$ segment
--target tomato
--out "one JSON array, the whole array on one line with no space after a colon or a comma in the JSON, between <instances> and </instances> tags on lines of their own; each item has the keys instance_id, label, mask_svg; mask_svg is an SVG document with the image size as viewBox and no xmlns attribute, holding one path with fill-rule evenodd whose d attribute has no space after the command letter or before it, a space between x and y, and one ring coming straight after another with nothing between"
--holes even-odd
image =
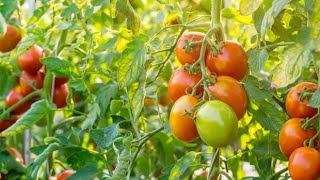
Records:
<instances>
[{"instance_id":1,"label":"tomato","mask_svg":"<svg viewBox=\"0 0 320 180\"><path fill-rule=\"evenodd\" d=\"M20 76L19 82L22 89L22 93L25 95L26 95L34 91L34 86L37 89L41 89L43 86L44 77L44 73L39 71L36 75L32 74L27 73L29 72L23 71L22 72Z\"/></svg>"},{"instance_id":2,"label":"tomato","mask_svg":"<svg viewBox=\"0 0 320 180\"><path fill-rule=\"evenodd\" d=\"M37 73L42 66L43 65L40 61L40 59L44 57L44 53L42 48L36 45L33 46L33 47L26 52L20 56L18 58L18 63L21 69L31 74L37 74Z\"/></svg>"},{"instance_id":3,"label":"tomato","mask_svg":"<svg viewBox=\"0 0 320 180\"><path fill-rule=\"evenodd\" d=\"M281 151L285 156L289 158L292 152L296 149L305 145L303 144L305 140L310 139L317 133L316 129L312 129L308 130L303 129L301 125L301 119L299 118L293 118L289 120L282 126L282 127L280 131L279 138L279 146Z\"/></svg>"},{"instance_id":4,"label":"tomato","mask_svg":"<svg viewBox=\"0 0 320 180\"><path fill-rule=\"evenodd\" d=\"M304 88L306 88L313 92L315 92L317 89L317 85L313 83L307 82L302 82L292 88L289 92L286 99L286 110L290 117L301 118L310 118L316 114L317 112L317 108L315 108L308 106L309 99L300 100L300 95L303 91Z\"/></svg>"},{"instance_id":5,"label":"tomato","mask_svg":"<svg viewBox=\"0 0 320 180\"><path fill-rule=\"evenodd\" d=\"M231 143L237 132L238 126L238 121L237 117L235 113L230 106L223 102L219 100L212 100L208 101L199 107L196 114L196 126L199 133L201 139L207 144L213 147L224 147Z\"/></svg>"},{"instance_id":6,"label":"tomato","mask_svg":"<svg viewBox=\"0 0 320 180\"><path fill-rule=\"evenodd\" d=\"M2 132L11 126L17 121L18 117L19 116L14 116L10 119L2 120L0 122L0 133Z\"/></svg>"},{"instance_id":7,"label":"tomato","mask_svg":"<svg viewBox=\"0 0 320 180\"><path fill-rule=\"evenodd\" d=\"M193 62L198 60L200 55L201 45L201 41L204 39L205 35L205 34L198 32L187 32L189 33L184 33L179 39L176 46L176 54L177 58L182 65L187 64L193 64ZM196 44L190 45L188 46L189 43L195 43ZM197 43L194 42L199 42Z\"/></svg>"},{"instance_id":8,"label":"tomato","mask_svg":"<svg viewBox=\"0 0 320 180\"><path fill-rule=\"evenodd\" d=\"M77 172L73 170L66 170L64 171L57 176L57 180L65 180L69 177L75 173Z\"/></svg>"},{"instance_id":9,"label":"tomato","mask_svg":"<svg viewBox=\"0 0 320 180\"><path fill-rule=\"evenodd\" d=\"M163 106L168 106L171 102L171 100L168 94L168 88L163 86L161 86L157 89L157 93L159 104Z\"/></svg>"},{"instance_id":10,"label":"tomato","mask_svg":"<svg viewBox=\"0 0 320 180\"><path fill-rule=\"evenodd\" d=\"M187 72L183 67L180 67L174 72L170 78L168 86L168 94L171 100L174 102L181 97L181 96L186 95L186 90L189 94L190 93L192 92L192 88L201 80L201 75L192 75ZM201 86L199 86L199 87L196 92L198 93L196 94L201 94L203 90Z\"/></svg>"},{"instance_id":11,"label":"tomato","mask_svg":"<svg viewBox=\"0 0 320 180\"><path fill-rule=\"evenodd\" d=\"M69 78L65 77L56 77L55 80L55 87L58 87L68 82L69 80Z\"/></svg>"},{"instance_id":12,"label":"tomato","mask_svg":"<svg viewBox=\"0 0 320 180\"><path fill-rule=\"evenodd\" d=\"M241 46L241 45L235 42L231 41L225 41L224 46L221 50L219 54L215 57L212 51L208 49L208 52L206 56L206 65L210 71L218 76L230 76L234 78L239 81L241 81L246 75L248 71L248 58L245 51Z\"/></svg>"},{"instance_id":13,"label":"tomato","mask_svg":"<svg viewBox=\"0 0 320 180\"><path fill-rule=\"evenodd\" d=\"M5 35L0 40L0 51L4 53L13 50L21 40L22 38L20 30L16 27L8 24L7 27L7 31Z\"/></svg>"},{"instance_id":14,"label":"tomato","mask_svg":"<svg viewBox=\"0 0 320 180\"><path fill-rule=\"evenodd\" d=\"M69 89L68 88L65 84L58 87L55 87L54 90L53 102L56 104L57 108L62 108L66 106L67 105L67 101L66 99L69 92Z\"/></svg>"},{"instance_id":15,"label":"tomato","mask_svg":"<svg viewBox=\"0 0 320 180\"><path fill-rule=\"evenodd\" d=\"M290 177L294 180L317 180L320 176L320 152L313 148L307 147L301 147L297 149L290 155L288 166Z\"/></svg>"},{"instance_id":16,"label":"tomato","mask_svg":"<svg viewBox=\"0 0 320 180\"><path fill-rule=\"evenodd\" d=\"M11 147L7 147L7 149L10 153L12 155L16 158L16 160L22 164L24 164L24 161L21 155L15 148Z\"/></svg>"},{"instance_id":17,"label":"tomato","mask_svg":"<svg viewBox=\"0 0 320 180\"><path fill-rule=\"evenodd\" d=\"M156 100L152 99L153 98L146 97L144 100L144 106L148 107L156 105Z\"/></svg>"},{"instance_id":18,"label":"tomato","mask_svg":"<svg viewBox=\"0 0 320 180\"><path fill-rule=\"evenodd\" d=\"M171 110L169 119L170 123L170 127L172 132L177 139L188 142L197 139L199 136L196 126L192 117L195 111L193 108L199 101L198 99L192 96L188 95L184 95L175 102ZM188 111L191 114L187 114Z\"/></svg>"},{"instance_id":19,"label":"tomato","mask_svg":"<svg viewBox=\"0 0 320 180\"><path fill-rule=\"evenodd\" d=\"M21 87L19 85L17 86L11 90L7 96L6 101L6 105L7 107L11 107L12 106L18 102L25 97L24 96L22 93ZM23 113L29 109L32 103L32 101L30 100L25 102L19 106L10 113L17 115L18 115Z\"/></svg>"},{"instance_id":20,"label":"tomato","mask_svg":"<svg viewBox=\"0 0 320 180\"><path fill-rule=\"evenodd\" d=\"M232 78L228 76L218 76L217 79L216 83L208 87L210 91L215 98L224 102L228 104L234 111L237 115L238 119L241 119L245 113L247 109L248 101L247 95L245 90L239 82Z\"/></svg>"}]
</instances>

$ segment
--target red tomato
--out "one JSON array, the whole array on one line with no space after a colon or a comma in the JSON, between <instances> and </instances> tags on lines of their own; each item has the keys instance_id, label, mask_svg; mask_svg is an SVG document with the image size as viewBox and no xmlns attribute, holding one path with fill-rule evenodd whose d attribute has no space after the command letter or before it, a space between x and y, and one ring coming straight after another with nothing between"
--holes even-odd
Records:
<instances>
[{"instance_id":1,"label":"red tomato","mask_svg":"<svg viewBox=\"0 0 320 180\"><path fill-rule=\"evenodd\" d=\"M217 79L216 83L208 87L213 96L219 100L223 101L227 104L233 109L236 114L238 119L242 118L247 109L248 101L247 95L245 90L239 82L232 78L228 76L218 76Z\"/></svg>"},{"instance_id":2,"label":"red tomato","mask_svg":"<svg viewBox=\"0 0 320 180\"><path fill-rule=\"evenodd\" d=\"M170 127L172 132L177 139L188 142L197 139L199 136L195 123L192 117L195 111L193 108L193 106L200 102L199 101L198 99L192 96L188 95L184 95L176 101L171 110L169 121L170 121ZM186 114L186 112L190 112L190 114Z\"/></svg>"},{"instance_id":3,"label":"red tomato","mask_svg":"<svg viewBox=\"0 0 320 180\"><path fill-rule=\"evenodd\" d=\"M11 119L5 120L0 121L0 133L2 132L11 126L17 121L18 117L19 116L13 116Z\"/></svg>"},{"instance_id":4,"label":"red tomato","mask_svg":"<svg viewBox=\"0 0 320 180\"><path fill-rule=\"evenodd\" d=\"M308 98L303 100L300 99L300 95L303 91L304 88L306 88L313 92L315 92L316 91L318 86L316 84L308 82L302 82L292 88L289 92L286 99L286 107L287 113L291 116L289 117L300 118L310 118L316 114L317 112L317 108L315 108L308 106L309 99Z\"/></svg>"},{"instance_id":5,"label":"red tomato","mask_svg":"<svg viewBox=\"0 0 320 180\"><path fill-rule=\"evenodd\" d=\"M210 71L218 76L230 76L234 78L239 81L241 81L246 75L248 71L248 58L244 49L238 43L231 41L225 41L224 47L221 50L219 54L215 57L214 58L213 53L210 49L206 56L206 65Z\"/></svg>"},{"instance_id":6,"label":"red tomato","mask_svg":"<svg viewBox=\"0 0 320 180\"><path fill-rule=\"evenodd\" d=\"M290 155L288 166L290 177L294 180L317 180L320 176L320 154L316 149L308 147L301 147L297 149Z\"/></svg>"},{"instance_id":7,"label":"red tomato","mask_svg":"<svg viewBox=\"0 0 320 180\"><path fill-rule=\"evenodd\" d=\"M317 130L315 129L306 130L302 128L300 120L302 119L298 118L293 118L289 120L282 126L282 127L280 131L279 138L279 146L281 151L285 156L289 158L292 152L296 149L305 145L303 144L305 140L310 139L317 133Z\"/></svg>"},{"instance_id":8,"label":"red tomato","mask_svg":"<svg viewBox=\"0 0 320 180\"><path fill-rule=\"evenodd\" d=\"M176 46L176 55L181 64L183 65L187 63L189 64L193 64L193 62L198 60L200 55L201 43L205 36L205 34L198 32L189 32L184 34L179 38L179 39ZM189 43L195 43L196 44L192 45L188 46ZM194 42L199 42L197 43Z\"/></svg>"},{"instance_id":9,"label":"red tomato","mask_svg":"<svg viewBox=\"0 0 320 180\"><path fill-rule=\"evenodd\" d=\"M7 149L10 153L12 155L16 158L16 160L22 164L24 164L24 161L21 155L15 148L11 147L7 147Z\"/></svg>"},{"instance_id":10,"label":"red tomato","mask_svg":"<svg viewBox=\"0 0 320 180\"><path fill-rule=\"evenodd\" d=\"M31 74L37 74L37 73L42 66L43 65L40 61L40 59L44 57L44 53L42 48L36 45L33 46L33 47L26 52L20 56L18 58L18 62L21 69L26 71Z\"/></svg>"},{"instance_id":11,"label":"red tomato","mask_svg":"<svg viewBox=\"0 0 320 180\"><path fill-rule=\"evenodd\" d=\"M23 70L20 76L20 80L19 78L20 85L22 89L22 93L25 95L26 95L34 91L34 86L37 89L41 89L43 86L44 77L44 73L39 71L38 72L36 75L30 74L28 72L24 71Z\"/></svg>"},{"instance_id":12,"label":"red tomato","mask_svg":"<svg viewBox=\"0 0 320 180\"><path fill-rule=\"evenodd\" d=\"M56 104L57 108L62 108L66 106L67 105L67 101L66 99L69 92L69 89L68 88L65 84L58 87L55 87L54 89L54 93L53 102Z\"/></svg>"},{"instance_id":13,"label":"red tomato","mask_svg":"<svg viewBox=\"0 0 320 180\"><path fill-rule=\"evenodd\" d=\"M178 99L184 95L186 95L186 90L189 94L190 93L192 92L192 88L201 80L201 75L192 75L187 72L183 67L180 67L173 73L169 81L168 90L168 94L171 100L174 102ZM201 86L199 86L199 87L196 92L198 93L196 94L201 94L203 90Z\"/></svg>"},{"instance_id":14,"label":"red tomato","mask_svg":"<svg viewBox=\"0 0 320 180\"><path fill-rule=\"evenodd\" d=\"M11 107L12 106L18 102L22 99L23 99L24 95L23 96L21 88L19 85L17 86L11 90L7 96L6 101L6 105L7 107ZM17 115L18 115L23 113L29 109L32 103L33 102L29 100L19 106L10 113Z\"/></svg>"},{"instance_id":15,"label":"red tomato","mask_svg":"<svg viewBox=\"0 0 320 180\"><path fill-rule=\"evenodd\" d=\"M58 87L68 82L69 80L69 78L65 77L56 77L55 80L55 87Z\"/></svg>"},{"instance_id":16,"label":"red tomato","mask_svg":"<svg viewBox=\"0 0 320 180\"><path fill-rule=\"evenodd\" d=\"M4 53L13 50L21 40L22 38L20 30L14 26L8 24L7 27L7 31L5 35L0 40L0 51Z\"/></svg>"},{"instance_id":17,"label":"red tomato","mask_svg":"<svg viewBox=\"0 0 320 180\"><path fill-rule=\"evenodd\" d=\"M69 177L75 173L77 172L73 170L66 170L64 171L57 176L57 180L65 180Z\"/></svg>"}]
</instances>

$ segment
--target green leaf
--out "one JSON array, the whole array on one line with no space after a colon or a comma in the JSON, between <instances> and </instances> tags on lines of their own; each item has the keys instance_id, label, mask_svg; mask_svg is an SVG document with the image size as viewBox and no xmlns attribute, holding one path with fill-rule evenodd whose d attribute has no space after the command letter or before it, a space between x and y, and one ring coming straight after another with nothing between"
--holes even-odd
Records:
<instances>
[{"instance_id":1,"label":"green leaf","mask_svg":"<svg viewBox=\"0 0 320 180\"><path fill-rule=\"evenodd\" d=\"M77 170L77 169L81 169L89 165L95 164L99 166L104 165L105 158L104 160L103 156L104 155L94 151L90 151L86 149L79 147L67 147L60 150L62 153L65 158L66 156L67 162L71 168Z\"/></svg>"},{"instance_id":2,"label":"green leaf","mask_svg":"<svg viewBox=\"0 0 320 180\"><path fill-rule=\"evenodd\" d=\"M178 161L173 168L170 174L169 179L170 180L172 180L179 179L185 172L194 162L196 158L196 153L193 151L192 151L188 153L183 157L179 160Z\"/></svg>"},{"instance_id":3,"label":"green leaf","mask_svg":"<svg viewBox=\"0 0 320 180\"><path fill-rule=\"evenodd\" d=\"M138 119L139 116L144 106L144 101L146 94L145 83L143 78L142 82L139 83L139 86L133 97L132 101L131 102L132 108L131 106L134 115L134 119Z\"/></svg>"},{"instance_id":4,"label":"green leaf","mask_svg":"<svg viewBox=\"0 0 320 180\"><path fill-rule=\"evenodd\" d=\"M317 90L312 96L308 104L310 106L316 108L320 108L320 88L317 89Z\"/></svg>"},{"instance_id":5,"label":"green leaf","mask_svg":"<svg viewBox=\"0 0 320 180\"><path fill-rule=\"evenodd\" d=\"M264 66L266 61L268 60L269 56L268 51L265 49L253 49L249 54L249 64L250 70L251 70L253 74L258 74L260 71Z\"/></svg>"},{"instance_id":6,"label":"green leaf","mask_svg":"<svg viewBox=\"0 0 320 180\"><path fill-rule=\"evenodd\" d=\"M11 16L17 7L17 0L0 0L0 11L5 19L8 20L9 20Z\"/></svg>"},{"instance_id":7,"label":"green leaf","mask_svg":"<svg viewBox=\"0 0 320 180\"><path fill-rule=\"evenodd\" d=\"M48 6L43 6L41 7L37 7L33 13L33 15L30 19L27 24L29 25L27 26L29 26L35 23L47 12L48 8Z\"/></svg>"},{"instance_id":8,"label":"green leaf","mask_svg":"<svg viewBox=\"0 0 320 180\"><path fill-rule=\"evenodd\" d=\"M31 127L37 122L43 118L45 118L45 117L49 110L50 112L50 106L48 101L43 99L44 100L40 100L32 104L31 108L24 114L19 118L17 122L7 129L0 134L7 137L15 135L19 133L21 133L25 130Z\"/></svg>"},{"instance_id":9,"label":"green leaf","mask_svg":"<svg viewBox=\"0 0 320 180\"><path fill-rule=\"evenodd\" d=\"M7 31L7 27L6 22L1 12L0 13L0 40L5 35Z\"/></svg>"},{"instance_id":10,"label":"green leaf","mask_svg":"<svg viewBox=\"0 0 320 180\"><path fill-rule=\"evenodd\" d=\"M249 16L245 16L240 14L240 12L233 8L224 8L222 11L222 17L229 19L235 20L241 23L251 25L252 23L252 18Z\"/></svg>"},{"instance_id":11,"label":"green leaf","mask_svg":"<svg viewBox=\"0 0 320 180\"><path fill-rule=\"evenodd\" d=\"M37 43L39 39L42 39L39 36L35 35L31 35L29 36L28 36L22 39L18 45L16 50L17 55L20 55L24 53Z\"/></svg>"},{"instance_id":12,"label":"green leaf","mask_svg":"<svg viewBox=\"0 0 320 180\"><path fill-rule=\"evenodd\" d=\"M0 82L1 86L0 91L0 98L3 99L4 99L12 88L16 85L16 81L17 81L15 77L13 76L11 71L9 67L8 69L8 66L2 66L1 64L0 69Z\"/></svg>"},{"instance_id":13,"label":"green leaf","mask_svg":"<svg viewBox=\"0 0 320 180\"><path fill-rule=\"evenodd\" d=\"M73 74L74 75L77 74L76 69L76 67L70 61L60 60L59 58L53 57L46 57L48 58L41 59L41 62L46 65L46 67L58 77L67 77L71 78Z\"/></svg>"},{"instance_id":14,"label":"green leaf","mask_svg":"<svg viewBox=\"0 0 320 180\"><path fill-rule=\"evenodd\" d=\"M143 42L141 39L135 38L134 40L127 45L127 47L122 54L121 58L118 62L119 65L118 70L118 80L120 84L120 87L127 87L131 85L140 78L143 72L144 63L146 50Z\"/></svg>"},{"instance_id":15,"label":"green leaf","mask_svg":"<svg viewBox=\"0 0 320 180\"><path fill-rule=\"evenodd\" d=\"M111 124L113 125L109 125L107 128L99 129L94 129L90 130L90 136L95 142L98 146L104 149L107 149L112 143L115 138L119 135L119 131L120 129L118 124Z\"/></svg>"},{"instance_id":16,"label":"green leaf","mask_svg":"<svg viewBox=\"0 0 320 180\"><path fill-rule=\"evenodd\" d=\"M86 129L92 127L98 117L98 114L100 114L100 109L98 105L98 103L97 105L96 103L92 105L90 110L89 109L89 114L88 114L86 119L85 120L82 124L81 128L84 129Z\"/></svg>"},{"instance_id":17,"label":"green leaf","mask_svg":"<svg viewBox=\"0 0 320 180\"><path fill-rule=\"evenodd\" d=\"M73 3L61 12L61 16L65 18L69 18L73 15L71 14L78 15L76 14L80 13L80 9Z\"/></svg>"},{"instance_id":18,"label":"green leaf","mask_svg":"<svg viewBox=\"0 0 320 180\"><path fill-rule=\"evenodd\" d=\"M263 1L264 0L241 0L240 3L240 13L243 15L249 15L256 11L259 7Z\"/></svg>"},{"instance_id":19,"label":"green leaf","mask_svg":"<svg viewBox=\"0 0 320 180\"><path fill-rule=\"evenodd\" d=\"M1 147L0 154L0 168L2 164L4 166L6 171L16 170L14 171L21 173L25 173L25 169L21 164L21 163L17 161L15 157L4 148L2 149ZM3 170L2 167L1 170ZM2 171L0 171L0 172L4 172Z\"/></svg>"},{"instance_id":20,"label":"green leaf","mask_svg":"<svg viewBox=\"0 0 320 180\"><path fill-rule=\"evenodd\" d=\"M263 19L261 25L261 29L259 30L262 38L264 39L265 37L266 31L271 28L274 22L274 18L278 16L281 11L287 4L291 2L291 0L275 0L277 1L273 1L272 5L265 14L264 18Z\"/></svg>"},{"instance_id":21,"label":"green leaf","mask_svg":"<svg viewBox=\"0 0 320 180\"><path fill-rule=\"evenodd\" d=\"M115 98L118 92L118 84L114 83L115 82L110 82L106 84L98 84L98 87L96 93L95 91L96 100L99 105L101 111L101 115L103 115L108 109L108 107L112 98Z\"/></svg>"},{"instance_id":22,"label":"green leaf","mask_svg":"<svg viewBox=\"0 0 320 180\"><path fill-rule=\"evenodd\" d=\"M285 87L293 83L300 77L302 72L305 67L308 67L313 58L312 55L312 48L310 45L302 46L298 45L300 44L297 44L290 46L287 48L285 48L282 54L282 61L276 68L273 75L272 80L278 87Z\"/></svg>"},{"instance_id":23,"label":"green leaf","mask_svg":"<svg viewBox=\"0 0 320 180\"><path fill-rule=\"evenodd\" d=\"M91 164L89 165L88 165L76 171L77 172L66 179L70 180L86 180L93 179L98 173L98 171L97 164Z\"/></svg>"}]
</instances>

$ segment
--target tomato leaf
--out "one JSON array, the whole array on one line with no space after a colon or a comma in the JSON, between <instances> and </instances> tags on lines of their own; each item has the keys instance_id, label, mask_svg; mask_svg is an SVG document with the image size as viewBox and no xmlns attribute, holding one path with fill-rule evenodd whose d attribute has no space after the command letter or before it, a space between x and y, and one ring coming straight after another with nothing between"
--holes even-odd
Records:
<instances>
[{"instance_id":1,"label":"tomato leaf","mask_svg":"<svg viewBox=\"0 0 320 180\"><path fill-rule=\"evenodd\" d=\"M43 7L39 7L36 9L35 10L33 13L33 15L30 19L27 24L29 25L27 26L29 26L35 23L47 12L48 8L48 6L41 6Z\"/></svg>"},{"instance_id":2,"label":"tomato leaf","mask_svg":"<svg viewBox=\"0 0 320 180\"><path fill-rule=\"evenodd\" d=\"M44 100L40 100L32 104L31 108L24 114L19 118L17 122L7 129L0 134L7 137L11 136L21 133L25 130L31 127L37 122L43 118L45 118L45 117L49 110L50 112L50 106L48 101L43 99Z\"/></svg>"},{"instance_id":3,"label":"tomato leaf","mask_svg":"<svg viewBox=\"0 0 320 180\"><path fill-rule=\"evenodd\" d=\"M253 12L257 10L263 1L264 0L241 0L240 3L240 13L243 15L249 15L253 13Z\"/></svg>"},{"instance_id":4,"label":"tomato leaf","mask_svg":"<svg viewBox=\"0 0 320 180\"><path fill-rule=\"evenodd\" d=\"M138 34L140 29L140 24L141 24L139 16L137 14L131 5L128 0L116 0L115 5L116 10L127 18L127 28L133 32L133 34Z\"/></svg>"},{"instance_id":5,"label":"tomato leaf","mask_svg":"<svg viewBox=\"0 0 320 180\"><path fill-rule=\"evenodd\" d=\"M1 12L0 13L0 39L6 34L7 30L7 29L6 26L7 28L6 22Z\"/></svg>"},{"instance_id":6,"label":"tomato leaf","mask_svg":"<svg viewBox=\"0 0 320 180\"><path fill-rule=\"evenodd\" d=\"M76 171L77 172L69 177L68 176L68 180L84 180L93 179L98 173L97 164L92 164L88 165Z\"/></svg>"},{"instance_id":7,"label":"tomato leaf","mask_svg":"<svg viewBox=\"0 0 320 180\"><path fill-rule=\"evenodd\" d=\"M193 151L190 152L185 155L185 156L178 160L178 161L174 166L170 174L169 179L170 180L172 180L179 179L185 172L195 161L197 154Z\"/></svg>"},{"instance_id":8,"label":"tomato leaf","mask_svg":"<svg viewBox=\"0 0 320 180\"><path fill-rule=\"evenodd\" d=\"M265 49L253 49L249 54L249 64L250 70L251 70L253 74L258 74L260 71L264 66L266 61L268 60L269 56L268 51Z\"/></svg>"},{"instance_id":9,"label":"tomato leaf","mask_svg":"<svg viewBox=\"0 0 320 180\"><path fill-rule=\"evenodd\" d=\"M76 68L72 62L63 60L58 59L60 58L52 57L46 57L48 58L41 59L41 62L46 65L46 67L58 77L67 77L71 78L72 75L77 75Z\"/></svg>"},{"instance_id":10,"label":"tomato leaf","mask_svg":"<svg viewBox=\"0 0 320 180\"><path fill-rule=\"evenodd\" d=\"M82 129L86 129L93 126L93 125L98 117L98 114L100 114L100 109L98 105L99 104L94 103L96 104L93 104L90 106L91 108L88 115L87 116L87 117L83 123L81 127Z\"/></svg>"},{"instance_id":11,"label":"tomato leaf","mask_svg":"<svg viewBox=\"0 0 320 180\"><path fill-rule=\"evenodd\" d=\"M119 135L119 131L120 129L118 124L114 124L110 125L106 128L98 129L94 129L90 130L90 136L100 148L105 149L106 149L111 145L113 140Z\"/></svg>"},{"instance_id":12,"label":"tomato leaf","mask_svg":"<svg viewBox=\"0 0 320 180\"><path fill-rule=\"evenodd\" d=\"M0 0L0 11L5 19L7 20L10 19L11 16L17 7L17 0Z\"/></svg>"},{"instance_id":13,"label":"tomato leaf","mask_svg":"<svg viewBox=\"0 0 320 180\"><path fill-rule=\"evenodd\" d=\"M15 157L8 152L6 148L2 147L0 150L0 172L2 173L6 173L13 170L20 173L25 173L25 169L21 164L21 163L17 161Z\"/></svg>"},{"instance_id":14,"label":"tomato leaf","mask_svg":"<svg viewBox=\"0 0 320 180\"><path fill-rule=\"evenodd\" d=\"M222 11L222 17L235 20L241 23L251 25L252 23L252 18L249 16L245 16L240 14L240 12L233 8L224 8Z\"/></svg>"},{"instance_id":15,"label":"tomato leaf","mask_svg":"<svg viewBox=\"0 0 320 180\"><path fill-rule=\"evenodd\" d=\"M73 14L76 15L79 13L80 13L80 9L73 3L72 4L62 11L61 14L62 17L67 18L71 17Z\"/></svg>"},{"instance_id":16,"label":"tomato leaf","mask_svg":"<svg viewBox=\"0 0 320 180\"><path fill-rule=\"evenodd\" d=\"M71 146L70 147L66 147L61 150L62 154L66 157L68 165L69 164L74 170L80 169L89 165L96 164L99 166L102 165L104 165L104 160L103 155L99 153L94 151L90 151L84 148Z\"/></svg>"},{"instance_id":17,"label":"tomato leaf","mask_svg":"<svg viewBox=\"0 0 320 180\"><path fill-rule=\"evenodd\" d=\"M97 91L95 92L96 100L99 106L101 111L101 115L103 115L108 109L108 107L112 98L115 98L118 92L118 84L117 84L114 82L110 82L106 84L97 84Z\"/></svg>"},{"instance_id":18,"label":"tomato leaf","mask_svg":"<svg viewBox=\"0 0 320 180\"><path fill-rule=\"evenodd\" d=\"M312 96L308 104L310 106L316 108L320 108L320 88L317 89L317 90Z\"/></svg>"},{"instance_id":19,"label":"tomato leaf","mask_svg":"<svg viewBox=\"0 0 320 180\"><path fill-rule=\"evenodd\" d=\"M16 78L13 75L10 69L10 68L1 65L0 68L0 82L1 86L0 91L0 97L1 99L5 99L5 98L11 89L15 86L16 82Z\"/></svg>"}]
</instances>

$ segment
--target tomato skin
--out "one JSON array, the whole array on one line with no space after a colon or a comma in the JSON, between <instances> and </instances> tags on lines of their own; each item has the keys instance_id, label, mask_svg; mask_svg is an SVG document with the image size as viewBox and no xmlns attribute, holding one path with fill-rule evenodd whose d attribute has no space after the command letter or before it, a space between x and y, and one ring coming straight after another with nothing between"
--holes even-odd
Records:
<instances>
[{"instance_id":1,"label":"tomato skin","mask_svg":"<svg viewBox=\"0 0 320 180\"><path fill-rule=\"evenodd\" d=\"M187 52L184 48L187 43L185 42L188 41L190 42L193 38L194 41L200 41L204 39L205 35L205 34L198 32L186 32L188 33L184 33L179 39L176 46L176 54L177 58L182 65L187 64L193 64L193 62L198 60L200 55L201 46L201 42L193 46L191 51Z\"/></svg>"},{"instance_id":2,"label":"tomato skin","mask_svg":"<svg viewBox=\"0 0 320 180\"><path fill-rule=\"evenodd\" d=\"M55 87L58 87L68 82L69 80L69 78L65 77L56 77L55 80Z\"/></svg>"},{"instance_id":3,"label":"tomato skin","mask_svg":"<svg viewBox=\"0 0 320 180\"><path fill-rule=\"evenodd\" d=\"M225 41L224 47L221 50L219 54L215 57L213 56L213 52L209 49L206 56L206 65L210 71L218 76L228 76L232 77L238 81L240 81L245 77L248 72L248 58L245 51L241 46L241 45L235 42L231 41Z\"/></svg>"},{"instance_id":4,"label":"tomato skin","mask_svg":"<svg viewBox=\"0 0 320 180\"><path fill-rule=\"evenodd\" d=\"M22 164L24 164L24 161L21 155L15 148L11 147L7 147L7 149L10 153L12 155L16 158L16 160Z\"/></svg>"},{"instance_id":5,"label":"tomato skin","mask_svg":"<svg viewBox=\"0 0 320 180\"><path fill-rule=\"evenodd\" d=\"M316 114L317 112L317 108L309 107L308 104L309 100L307 99L306 99L302 101L300 99L299 94L303 92L303 88L305 87L312 90L312 92L315 92L317 89L317 85L313 83L307 82L302 82L292 88L289 92L286 99L286 110L290 117L301 118L310 118Z\"/></svg>"},{"instance_id":6,"label":"tomato skin","mask_svg":"<svg viewBox=\"0 0 320 180\"><path fill-rule=\"evenodd\" d=\"M320 152L313 148L307 147L301 147L297 149L290 155L288 166L290 177L294 180L317 180L320 176Z\"/></svg>"},{"instance_id":7,"label":"tomato skin","mask_svg":"<svg viewBox=\"0 0 320 180\"><path fill-rule=\"evenodd\" d=\"M57 180L65 180L69 177L75 173L77 172L73 170L66 170L64 171L57 176Z\"/></svg>"},{"instance_id":8,"label":"tomato skin","mask_svg":"<svg viewBox=\"0 0 320 180\"><path fill-rule=\"evenodd\" d=\"M20 76L19 82L22 89L22 93L25 95L27 95L34 91L34 87L33 89L32 85L35 85L36 88L39 89L43 88L44 74L44 73L39 71L36 75L30 74L28 72L24 71L23 70Z\"/></svg>"},{"instance_id":9,"label":"tomato skin","mask_svg":"<svg viewBox=\"0 0 320 180\"><path fill-rule=\"evenodd\" d=\"M184 95L186 95L186 90L190 93L192 92L192 88L201 80L201 75L192 75L187 72L183 67L180 67L171 75L168 86L168 94L171 100L174 102ZM199 86L199 87L196 92L197 94L201 94L203 90L202 87Z\"/></svg>"},{"instance_id":10,"label":"tomato skin","mask_svg":"<svg viewBox=\"0 0 320 180\"><path fill-rule=\"evenodd\" d=\"M0 121L0 133L2 132L11 126L18 120L18 116L14 115L16 116L12 116L12 118L3 120Z\"/></svg>"},{"instance_id":11,"label":"tomato skin","mask_svg":"<svg viewBox=\"0 0 320 180\"><path fill-rule=\"evenodd\" d=\"M236 113L239 120L242 118L245 113L247 109L248 103L248 98L245 90L240 83L233 78L228 76L218 76L217 79L216 83L208 87L210 91L215 98L224 102L230 106L234 111Z\"/></svg>"},{"instance_id":12,"label":"tomato skin","mask_svg":"<svg viewBox=\"0 0 320 180\"><path fill-rule=\"evenodd\" d=\"M42 66L43 65L40 61L40 59L44 57L44 53L42 48L36 45L33 46L33 47L20 56L18 58L18 63L21 69L26 71L31 74L37 74L37 73Z\"/></svg>"},{"instance_id":13,"label":"tomato skin","mask_svg":"<svg viewBox=\"0 0 320 180\"><path fill-rule=\"evenodd\" d=\"M303 144L305 140L310 139L317 133L317 129L313 129L307 130L303 129L300 121L303 119L297 118L292 118L287 121L282 127L280 131L279 138L279 144L280 150L285 156L289 158L293 151L296 149L304 146L304 144Z\"/></svg>"},{"instance_id":14,"label":"tomato skin","mask_svg":"<svg viewBox=\"0 0 320 180\"><path fill-rule=\"evenodd\" d=\"M171 110L169 119L170 123L170 127L172 132L177 139L188 142L196 140L199 136L196 126L193 119L189 116L186 114L186 110L191 113L193 114L194 112L193 106L200 102L199 101L198 99L192 96L188 95L184 95L176 101Z\"/></svg>"},{"instance_id":15,"label":"tomato skin","mask_svg":"<svg viewBox=\"0 0 320 180\"><path fill-rule=\"evenodd\" d=\"M69 91L68 87L65 84L58 87L55 87L54 90L53 102L56 104L57 108L62 108L66 106L67 105L67 101L66 99L68 95Z\"/></svg>"},{"instance_id":16,"label":"tomato skin","mask_svg":"<svg viewBox=\"0 0 320 180\"><path fill-rule=\"evenodd\" d=\"M8 52L14 49L20 41L21 41L22 37L20 30L16 27L8 24L7 27L7 31L5 35L0 40L0 51L4 53L7 52Z\"/></svg>"},{"instance_id":17,"label":"tomato skin","mask_svg":"<svg viewBox=\"0 0 320 180\"><path fill-rule=\"evenodd\" d=\"M199 107L196 114L196 126L201 139L207 144L213 147L224 147L230 144L237 132L238 126L238 121L237 117L235 113L230 106L223 102L219 100L212 100L208 101Z\"/></svg>"},{"instance_id":18,"label":"tomato skin","mask_svg":"<svg viewBox=\"0 0 320 180\"><path fill-rule=\"evenodd\" d=\"M6 101L6 105L7 107L11 107L12 106L18 102L25 97L24 96L22 93L21 87L18 84L16 87L11 90L7 96ZM19 115L27 111L30 107L33 101L29 100L19 106L11 112L11 113L15 115Z\"/></svg>"}]
</instances>

